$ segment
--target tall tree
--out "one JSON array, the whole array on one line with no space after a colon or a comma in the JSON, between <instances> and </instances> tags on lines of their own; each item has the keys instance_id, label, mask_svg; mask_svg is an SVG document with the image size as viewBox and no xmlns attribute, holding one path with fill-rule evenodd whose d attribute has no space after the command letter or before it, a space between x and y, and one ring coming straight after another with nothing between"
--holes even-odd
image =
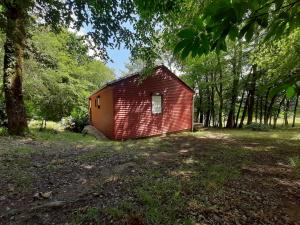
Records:
<instances>
[{"instance_id":1,"label":"tall tree","mask_svg":"<svg viewBox=\"0 0 300 225\"><path fill-rule=\"evenodd\" d=\"M86 37L98 51L102 58L107 59L107 55L105 51L105 46L113 46L114 42L118 44L122 41L129 47L133 36L131 31L123 25L127 21L132 21L135 19L134 10L134 5L132 1L112 1L106 0L101 2L90 0L77 1L71 0L62 1L58 0L2 0L0 6L0 29L4 31L6 39L4 46L5 53L4 58L4 69L3 83L5 95L6 109L8 120L8 130L10 134L22 135L27 128L26 114L24 104L22 89L24 52L25 46L25 42L28 37L28 29L29 25L35 22L49 25L53 30L58 31L63 27L71 27L78 30L85 25L91 27L91 31L87 33Z\"/></svg>"}]
</instances>

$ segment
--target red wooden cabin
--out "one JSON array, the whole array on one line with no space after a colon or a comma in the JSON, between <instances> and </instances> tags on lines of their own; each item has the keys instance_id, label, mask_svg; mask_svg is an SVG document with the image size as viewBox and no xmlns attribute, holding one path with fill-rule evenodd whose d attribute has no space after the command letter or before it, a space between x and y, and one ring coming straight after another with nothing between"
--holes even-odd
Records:
<instances>
[{"instance_id":1,"label":"red wooden cabin","mask_svg":"<svg viewBox=\"0 0 300 225\"><path fill-rule=\"evenodd\" d=\"M162 65L156 67L153 74L142 81L141 80L138 73L113 81L107 84L102 88L92 94L89 98L90 123L109 138L119 140L158 135L161 134L186 130L191 130L193 125L193 99L194 91L166 67Z\"/></svg>"}]
</instances>

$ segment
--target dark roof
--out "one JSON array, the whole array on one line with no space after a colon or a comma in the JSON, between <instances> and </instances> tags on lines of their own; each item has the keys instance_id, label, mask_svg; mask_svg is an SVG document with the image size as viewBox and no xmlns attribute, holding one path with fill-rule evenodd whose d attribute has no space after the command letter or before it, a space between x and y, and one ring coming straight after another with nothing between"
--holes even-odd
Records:
<instances>
[{"instance_id":1,"label":"dark roof","mask_svg":"<svg viewBox=\"0 0 300 225\"><path fill-rule=\"evenodd\" d=\"M122 81L133 77L136 76L140 75L140 72L136 72L114 80L106 83L106 84L99 89L93 92L90 96L90 97L100 91L104 89L109 86L113 86L118 83ZM159 65L155 67L154 70L157 70L158 68L162 68L166 69L178 80L185 86L190 90L193 92L195 91L182 80L166 67L167 66L161 65Z\"/></svg>"}]
</instances>

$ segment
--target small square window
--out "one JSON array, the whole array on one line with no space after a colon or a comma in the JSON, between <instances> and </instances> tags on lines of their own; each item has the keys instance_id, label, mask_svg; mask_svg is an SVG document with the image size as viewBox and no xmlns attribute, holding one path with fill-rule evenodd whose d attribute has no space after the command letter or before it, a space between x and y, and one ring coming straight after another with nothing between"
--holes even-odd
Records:
<instances>
[{"instance_id":1,"label":"small square window","mask_svg":"<svg viewBox=\"0 0 300 225\"><path fill-rule=\"evenodd\" d=\"M154 114L158 114L162 113L162 96L159 94L156 94L152 95L152 113Z\"/></svg>"}]
</instances>

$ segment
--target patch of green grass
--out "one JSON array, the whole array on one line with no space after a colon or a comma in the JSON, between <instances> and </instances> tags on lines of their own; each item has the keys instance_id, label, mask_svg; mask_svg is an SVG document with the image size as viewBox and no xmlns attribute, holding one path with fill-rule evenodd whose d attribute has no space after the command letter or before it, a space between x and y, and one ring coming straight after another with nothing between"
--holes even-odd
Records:
<instances>
[{"instance_id":1,"label":"patch of green grass","mask_svg":"<svg viewBox=\"0 0 300 225\"><path fill-rule=\"evenodd\" d=\"M144 211L142 212L148 223L153 224L173 224L179 219L181 219L180 212L183 207L184 209L184 200L181 195L181 184L176 179L172 178L168 178L164 179L160 179L153 181L145 182L143 186L137 189L137 194L138 198L144 206Z\"/></svg>"},{"instance_id":2,"label":"patch of green grass","mask_svg":"<svg viewBox=\"0 0 300 225\"><path fill-rule=\"evenodd\" d=\"M105 212L111 216L112 218L117 220L123 218L126 214L126 213L122 208L114 207L110 207L106 209L105 208Z\"/></svg>"},{"instance_id":3,"label":"patch of green grass","mask_svg":"<svg viewBox=\"0 0 300 225\"><path fill-rule=\"evenodd\" d=\"M70 224L75 225L80 225L91 224L95 224L100 225L100 220L99 220L101 213L101 211L97 208L93 207L89 207L83 212L77 211L75 212L75 216L72 223Z\"/></svg>"}]
</instances>

